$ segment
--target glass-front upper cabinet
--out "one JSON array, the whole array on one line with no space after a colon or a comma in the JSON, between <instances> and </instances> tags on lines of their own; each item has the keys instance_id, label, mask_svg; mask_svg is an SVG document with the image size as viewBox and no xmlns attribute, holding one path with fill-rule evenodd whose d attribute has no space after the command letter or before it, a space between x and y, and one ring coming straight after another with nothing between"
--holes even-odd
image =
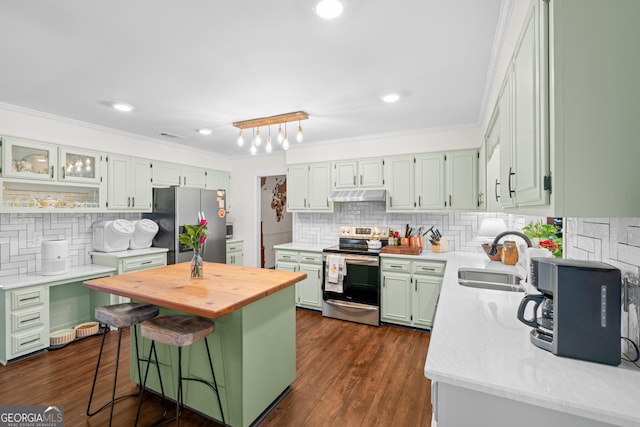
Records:
<instances>
[{"instance_id":1,"label":"glass-front upper cabinet","mask_svg":"<svg viewBox=\"0 0 640 427\"><path fill-rule=\"evenodd\" d=\"M48 181L55 181L55 168L57 153L57 146L49 144L33 141L10 137L4 137L1 139L2 147L2 172L4 177L11 177L33 179Z\"/></svg>"},{"instance_id":2,"label":"glass-front upper cabinet","mask_svg":"<svg viewBox=\"0 0 640 427\"><path fill-rule=\"evenodd\" d=\"M59 165L58 180L62 182L100 183L100 169L102 161L101 154L96 152L81 150L71 147L59 147Z\"/></svg>"}]
</instances>

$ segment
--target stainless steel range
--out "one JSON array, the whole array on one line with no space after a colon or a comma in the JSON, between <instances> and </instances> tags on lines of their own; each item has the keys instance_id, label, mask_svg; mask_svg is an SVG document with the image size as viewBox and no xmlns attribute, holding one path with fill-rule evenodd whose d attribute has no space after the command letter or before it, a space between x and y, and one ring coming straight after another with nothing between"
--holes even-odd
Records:
<instances>
[{"instance_id":1,"label":"stainless steel range","mask_svg":"<svg viewBox=\"0 0 640 427\"><path fill-rule=\"evenodd\" d=\"M387 245L389 231L386 227L341 226L339 230L339 245L323 249L323 316L378 326L380 317L380 247ZM370 248L368 241L380 241L378 248Z\"/></svg>"}]
</instances>

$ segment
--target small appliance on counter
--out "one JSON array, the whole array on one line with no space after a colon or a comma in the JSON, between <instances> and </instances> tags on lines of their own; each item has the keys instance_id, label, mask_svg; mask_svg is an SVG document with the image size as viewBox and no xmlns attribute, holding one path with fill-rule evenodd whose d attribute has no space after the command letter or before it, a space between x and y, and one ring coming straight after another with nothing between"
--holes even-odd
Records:
<instances>
[{"instance_id":1,"label":"small appliance on counter","mask_svg":"<svg viewBox=\"0 0 640 427\"><path fill-rule=\"evenodd\" d=\"M41 251L42 266L41 273L43 275L52 275L63 274L67 272L69 267L68 258L68 249L69 247L68 240L48 240L42 242Z\"/></svg>"},{"instance_id":2,"label":"small appliance on counter","mask_svg":"<svg viewBox=\"0 0 640 427\"><path fill-rule=\"evenodd\" d=\"M133 222L134 227L134 231L129 244L129 249L140 249L149 248L152 244L153 239L158 232L159 228L158 224L151 220L147 219L141 219Z\"/></svg>"},{"instance_id":3,"label":"small appliance on counter","mask_svg":"<svg viewBox=\"0 0 640 427\"><path fill-rule=\"evenodd\" d=\"M621 361L620 351L621 323L621 272L616 268L603 262L571 260L548 258L531 258L530 284L541 294L530 294L525 296L519 306L517 316L519 320L533 328L530 338L533 344L556 355L611 365L619 365ZM534 305L532 318L525 318L525 309L532 301Z\"/></svg>"},{"instance_id":4,"label":"small appliance on counter","mask_svg":"<svg viewBox=\"0 0 640 427\"><path fill-rule=\"evenodd\" d=\"M134 233L134 224L128 220L120 219L103 221L94 224L93 229L93 250L103 252L113 252L124 251L128 249L130 244L130 240Z\"/></svg>"}]
</instances>

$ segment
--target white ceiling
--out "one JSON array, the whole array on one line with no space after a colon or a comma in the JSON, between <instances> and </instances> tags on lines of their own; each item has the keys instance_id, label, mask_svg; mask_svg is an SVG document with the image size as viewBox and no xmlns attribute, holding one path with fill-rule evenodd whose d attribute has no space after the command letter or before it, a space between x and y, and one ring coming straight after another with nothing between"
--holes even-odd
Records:
<instances>
[{"instance_id":1,"label":"white ceiling","mask_svg":"<svg viewBox=\"0 0 640 427\"><path fill-rule=\"evenodd\" d=\"M246 156L249 148L236 146L237 131L231 122L300 110L306 111L311 117L302 123L307 144L364 136L479 125L492 65L495 40L500 40L499 24L503 0L348 0L344 16L332 21L324 21L313 14L311 0L133 0L88 1L83 0L29 1L0 0L0 102L165 141L161 131L185 137L171 142L231 156ZM136 106L132 113L121 113L107 106L111 101L123 101ZM384 104L380 96L393 90L404 95L397 104ZM214 130L210 136L199 135L196 130L205 126ZM297 122L287 126L294 145Z\"/></svg>"}]
</instances>

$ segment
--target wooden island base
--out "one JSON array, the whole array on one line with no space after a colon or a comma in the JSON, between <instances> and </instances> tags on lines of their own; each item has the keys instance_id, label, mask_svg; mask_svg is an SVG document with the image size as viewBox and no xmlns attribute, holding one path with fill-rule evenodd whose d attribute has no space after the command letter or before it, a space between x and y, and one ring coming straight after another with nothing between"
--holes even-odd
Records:
<instances>
[{"instance_id":1,"label":"wooden island base","mask_svg":"<svg viewBox=\"0 0 640 427\"><path fill-rule=\"evenodd\" d=\"M193 281L180 279L188 276L188 262L125 275L85 282L85 286L160 306L160 315L181 314L196 314L215 319L215 330L208 338L226 421L231 426L249 426L288 390L296 375L296 323L294 283L305 278L305 274L210 263L205 263L205 279ZM202 383L186 381L183 385L185 405L214 419L221 420L214 392ZM206 351L203 340L183 349L183 375L211 380ZM156 344L165 394L172 399L176 399L177 383L177 352L175 348ZM146 387L160 394L160 385L155 368L151 365ZM138 377L135 359L135 345L131 344L131 378L136 382ZM152 342L139 336L141 357L147 357ZM187 294L184 299L195 305L193 311L175 299L177 289ZM167 300L163 302L163 295L168 295ZM143 374L147 366L142 363ZM216 301L224 301L219 306Z\"/></svg>"}]
</instances>

